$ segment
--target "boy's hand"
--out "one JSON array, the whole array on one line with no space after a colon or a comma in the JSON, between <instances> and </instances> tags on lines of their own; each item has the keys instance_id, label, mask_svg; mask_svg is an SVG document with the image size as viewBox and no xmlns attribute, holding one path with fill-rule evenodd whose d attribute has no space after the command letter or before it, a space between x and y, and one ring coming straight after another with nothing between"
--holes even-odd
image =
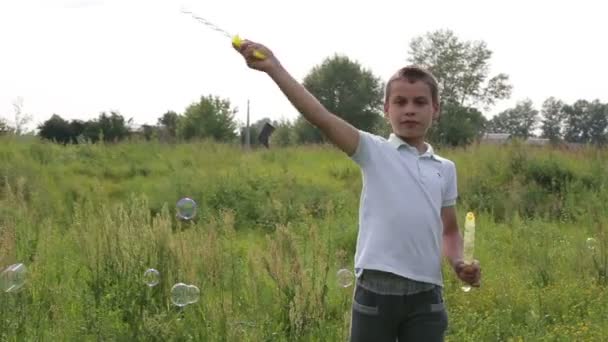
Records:
<instances>
[{"instance_id":1,"label":"boy's hand","mask_svg":"<svg viewBox=\"0 0 608 342\"><path fill-rule=\"evenodd\" d=\"M266 47L261 44L246 40L243 40L239 46L236 46L233 42L233 47L243 56L248 66L253 69L265 72L267 73L280 66L279 62L270 50ZM258 58L259 53L263 54L263 58Z\"/></svg>"},{"instance_id":2,"label":"boy's hand","mask_svg":"<svg viewBox=\"0 0 608 342\"><path fill-rule=\"evenodd\" d=\"M454 269L459 279L468 284L474 287L479 287L481 278L481 268L478 261L474 260L472 264L467 264L463 261L459 261L454 265Z\"/></svg>"}]
</instances>

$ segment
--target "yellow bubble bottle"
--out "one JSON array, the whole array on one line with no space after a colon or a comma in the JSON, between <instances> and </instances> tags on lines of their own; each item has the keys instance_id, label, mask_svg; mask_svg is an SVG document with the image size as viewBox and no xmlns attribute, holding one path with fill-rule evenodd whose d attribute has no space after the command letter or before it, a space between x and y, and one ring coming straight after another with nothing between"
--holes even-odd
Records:
<instances>
[{"instance_id":1,"label":"yellow bubble bottle","mask_svg":"<svg viewBox=\"0 0 608 342\"><path fill-rule=\"evenodd\" d=\"M464 240L463 247L463 253L464 261L466 265L472 265L474 258L475 229L475 215L471 212L467 212L465 220ZM465 293L471 290L471 285L466 285L461 287Z\"/></svg>"}]
</instances>

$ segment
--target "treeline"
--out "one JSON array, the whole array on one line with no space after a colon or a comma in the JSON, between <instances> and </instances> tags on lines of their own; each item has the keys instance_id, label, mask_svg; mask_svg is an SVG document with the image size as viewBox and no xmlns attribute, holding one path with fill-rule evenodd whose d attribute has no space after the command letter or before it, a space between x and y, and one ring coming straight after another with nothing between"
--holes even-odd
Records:
<instances>
[{"instance_id":1,"label":"treeline","mask_svg":"<svg viewBox=\"0 0 608 342\"><path fill-rule=\"evenodd\" d=\"M38 136L61 143L77 143L82 141L97 142L101 140L105 142L117 142L135 136L139 136L148 140L159 138L166 140L189 140L195 138L208 138L219 141L227 142L235 139L237 135L236 130L237 124L234 118L236 110L231 107L229 101L211 95L201 98L199 102L191 104L182 115L170 111L158 118L157 125L144 125L137 128L131 120L125 120L124 116L117 112L101 113L98 118L87 121L76 120L68 121L56 114L39 126Z\"/></svg>"},{"instance_id":2,"label":"treeline","mask_svg":"<svg viewBox=\"0 0 608 342\"><path fill-rule=\"evenodd\" d=\"M605 145L608 141L608 103L603 103L596 99L592 101L581 99L569 104L551 96L543 102L540 111L535 108L532 102L528 99L521 101L513 108L507 110L494 117L489 123L488 130L498 133L508 133L516 137L526 138L536 136L535 131L540 129L539 137L548 139L554 142L563 141L573 143L581 143L599 145Z\"/></svg>"},{"instance_id":3,"label":"treeline","mask_svg":"<svg viewBox=\"0 0 608 342\"><path fill-rule=\"evenodd\" d=\"M483 114L499 101L510 98L513 88L506 73L489 74L492 52L484 41L462 41L451 30L437 30L415 38L409 43L409 57L403 64L417 64L427 68L439 79L442 111L439 121L431 128L430 139L435 145L462 146L479 140L486 133L504 133L524 139L532 137L546 138L556 143L563 142L603 145L608 142L608 105L596 99L582 99L569 104L553 97L547 98L538 109L528 98L518 101L515 106L500 113L488 120ZM136 130L128 128L133 124L117 112L101 113L97 119L87 121L73 120L68 122L56 114L38 127L40 137L62 143L77 143L81 141L118 141L137 135L147 139L159 139L165 141L187 141L193 139L212 139L219 142L244 143L246 134L244 128L235 121L236 110L228 100L210 94L202 97L179 113L172 111L162 114L155 125L145 125ZM304 86L320 100L327 108L358 128L385 136L391 131L383 115L384 81L357 62L343 55L333 55L311 69L303 81ZM251 145L259 144L258 136L265 124L273 125L271 143L276 146L326 142L321 133L300 116L294 120L273 121L267 118L254 122L250 129ZM11 130L0 121L0 132Z\"/></svg>"}]
</instances>

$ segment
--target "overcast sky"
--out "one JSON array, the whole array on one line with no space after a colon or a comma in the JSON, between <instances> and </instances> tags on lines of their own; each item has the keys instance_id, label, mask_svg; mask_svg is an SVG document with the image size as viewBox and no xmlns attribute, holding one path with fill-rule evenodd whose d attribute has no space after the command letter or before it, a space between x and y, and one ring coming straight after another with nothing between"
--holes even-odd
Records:
<instances>
[{"instance_id":1,"label":"overcast sky","mask_svg":"<svg viewBox=\"0 0 608 342\"><path fill-rule=\"evenodd\" d=\"M21 96L25 111L33 116L33 125L43 122L55 113L67 119L89 119L97 117L100 112L115 110L139 124L153 124L165 111L172 110L181 113L187 105L208 94L229 98L240 110L237 119L244 122L247 99L251 99L251 119L269 118L293 118L298 114L266 75L247 69L240 56L230 47L230 40L181 13L181 8L187 8L231 32L268 45L297 79L301 80L312 67L335 53L347 55L385 80L398 68L406 64L409 41L414 37L436 29L449 28L464 40L485 40L492 52L492 74L503 72L509 75L514 88L512 99L501 102L487 113L489 117L525 98L531 98L537 107L550 95L570 103L578 99L608 101L608 28L606 20L608 9L601 1L582 0L574 1L465 1L445 0L423 1L373 1L319 0L295 1L264 0L254 1L218 0L214 1L130 0L0 0L0 117L13 121L13 102Z\"/></svg>"}]
</instances>

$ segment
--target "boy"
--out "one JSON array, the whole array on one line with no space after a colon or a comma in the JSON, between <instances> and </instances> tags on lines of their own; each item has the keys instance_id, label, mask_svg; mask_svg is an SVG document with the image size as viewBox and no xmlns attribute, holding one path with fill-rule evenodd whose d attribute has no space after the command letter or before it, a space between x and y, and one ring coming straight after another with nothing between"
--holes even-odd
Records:
<instances>
[{"instance_id":1,"label":"boy","mask_svg":"<svg viewBox=\"0 0 608 342\"><path fill-rule=\"evenodd\" d=\"M357 279L352 308L350 341L443 341L447 325L447 314L443 304L442 290L441 251L448 258L458 278L473 286L478 286L481 274L479 262L466 266L462 260L462 242L456 218L455 203L457 196L455 164L435 154L431 146L424 141L426 133L439 114L439 100L437 82L431 74L417 67L407 67L398 71L387 83L384 110L393 132L387 139L359 130L330 112L286 71L269 49L262 45L245 40L237 49L242 55L250 68L267 73L298 111L312 124L321 130L328 139L361 167L363 177L355 267Z\"/></svg>"}]
</instances>

